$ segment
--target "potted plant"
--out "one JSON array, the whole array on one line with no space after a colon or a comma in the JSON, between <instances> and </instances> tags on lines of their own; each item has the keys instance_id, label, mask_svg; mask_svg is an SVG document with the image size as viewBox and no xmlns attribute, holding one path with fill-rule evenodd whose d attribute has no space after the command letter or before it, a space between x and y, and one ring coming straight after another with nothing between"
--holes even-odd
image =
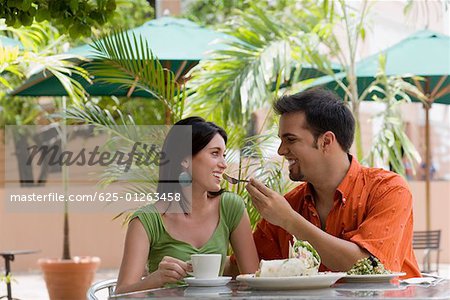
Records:
<instances>
[{"instance_id":1,"label":"potted plant","mask_svg":"<svg viewBox=\"0 0 450 300\"><path fill-rule=\"evenodd\" d=\"M62 258L42 258L37 261L43 272L50 299L84 299L88 289L92 283L96 272L100 264L100 258L95 256L71 256L70 251L69 220L69 202L65 201L64 206L63 244L63 253ZM62 181L66 200L69 182L67 166L62 164ZM67 141L65 127L66 120L63 118L59 134L61 141L61 151L64 151ZM62 106L63 113L66 109L66 104L65 97L63 97Z\"/></svg>"},{"instance_id":2,"label":"potted plant","mask_svg":"<svg viewBox=\"0 0 450 300\"><path fill-rule=\"evenodd\" d=\"M100 264L100 258L95 256L76 256L72 257L70 254L69 219L69 206L68 202L64 202L64 226L63 232L64 236L63 247L63 254L62 258L42 258L37 261L43 272L50 299L84 299L88 289L92 283L96 272ZM62 165L62 178L65 198L67 199L68 181L68 173L67 166ZM61 143L63 152L66 143L65 138L66 134L65 130L61 130L61 137L62 141ZM65 110L65 100L63 107ZM66 127L63 124L62 128Z\"/></svg>"},{"instance_id":3,"label":"potted plant","mask_svg":"<svg viewBox=\"0 0 450 300\"><path fill-rule=\"evenodd\" d=\"M68 59L83 59L72 55L57 55L53 56L46 53L39 53L38 44L45 44L45 41L33 41L29 40L27 44L34 43L35 49L31 51L17 47L4 47L3 51L8 54L2 68L2 78L0 85L11 90L20 83L21 79L25 78L31 68L40 67L50 72L62 82L70 98L77 99L85 94L84 88L71 78L72 73L89 80L87 71L77 66ZM92 282L95 272L101 260L97 257L71 257L69 241L69 215L68 206L64 206L64 241L63 258L51 259L47 258L41 259L38 262L43 271L49 294L51 299L84 299L88 288ZM21 97L7 98L5 94L0 93L0 120L2 124L19 126L34 124L35 120L45 112L30 100ZM51 39L62 45L63 40L53 35L54 30L47 24L35 24L29 28L14 29L11 33L19 35L22 40L28 37L27 32L39 31L46 32L43 37ZM63 169L63 183L67 191L67 170ZM29 178L31 186L37 184L33 178ZM9 280L9 278L0 278L0 280Z\"/></svg>"}]
</instances>

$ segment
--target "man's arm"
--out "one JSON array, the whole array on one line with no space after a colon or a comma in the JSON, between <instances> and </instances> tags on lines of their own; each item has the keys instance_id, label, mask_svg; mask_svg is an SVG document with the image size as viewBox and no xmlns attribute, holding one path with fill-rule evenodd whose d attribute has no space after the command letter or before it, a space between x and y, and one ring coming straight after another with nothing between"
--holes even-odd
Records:
<instances>
[{"instance_id":1,"label":"man's arm","mask_svg":"<svg viewBox=\"0 0 450 300\"><path fill-rule=\"evenodd\" d=\"M370 256L370 253L356 244L352 242L341 239L329 234L312 224L299 214L291 209L279 226L283 228L298 239L305 240L311 243L313 247L317 250L321 258L323 264L328 268L334 271L347 271L360 259Z\"/></svg>"},{"instance_id":2,"label":"man's arm","mask_svg":"<svg viewBox=\"0 0 450 300\"><path fill-rule=\"evenodd\" d=\"M368 257L371 254L354 243L333 236L323 231L319 228L312 224L294 210L284 198L283 196L271 190L259 181L252 179L250 183L246 187L252 198L253 203L263 218L269 222L282 228L299 239L309 241L318 252L321 257L323 264L333 271L348 271L359 259Z\"/></svg>"}]
</instances>

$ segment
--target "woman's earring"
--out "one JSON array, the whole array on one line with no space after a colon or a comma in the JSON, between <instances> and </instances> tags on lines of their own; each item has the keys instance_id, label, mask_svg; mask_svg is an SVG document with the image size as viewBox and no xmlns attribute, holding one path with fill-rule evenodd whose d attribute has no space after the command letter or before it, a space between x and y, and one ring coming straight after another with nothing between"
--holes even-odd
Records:
<instances>
[{"instance_id":1,"label":"woman's earring","mask_svg":"<svg viewBox=\"0 0 450 300\"><path fill-rule=\"evenodd\" d=\"M187 187L191 185L192 181L192 176L186 171L180 172L178 180L180 185L183 187Z\"/></svg>"}]
</instances>

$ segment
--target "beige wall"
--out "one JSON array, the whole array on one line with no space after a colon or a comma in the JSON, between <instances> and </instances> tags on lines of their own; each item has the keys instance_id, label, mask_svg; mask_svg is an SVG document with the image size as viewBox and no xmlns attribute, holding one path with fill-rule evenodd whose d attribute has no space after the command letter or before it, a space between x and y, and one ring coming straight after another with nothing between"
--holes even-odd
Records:
<instances>
[{"instance_id":1,"label":"beige wall","mask_svg":"<svg viewBox=\"0 0 450 300\"><path fill-rule=\"evenodd\" d=\"M63 228L63 213L9 213L4 210L4 201L0 201L0 250L40 249L41 253L30 255L18 255L12 265L13 271L23 271L37 269L37 258L54 257L58 258L62 256ZM98 256L102 259L101 268L118 268L121 258L126 228L121 225L121 220L111 220L115 216L111 214L89 213L71 213L70 218L71 252L72 256ZM4 190L0 188L0 199L4 200Z\"/></svg>"},{"instance_id":2,"label":"beige wall","mask_svg":"<svg viewBox=\"0 0 450 300\"><path fill-rule=\"evenodd\" d=\"M433 181L431 184L431 229L434 230L441 229L441 257L440 261L443 263L450 263L450 219L449 215L450 209L450 181ZM409 182L414 199L414 218L415 230L426 230L425 212L426 210L425 201L425 181L411 181Z\"/></svg>"}]
</instances>

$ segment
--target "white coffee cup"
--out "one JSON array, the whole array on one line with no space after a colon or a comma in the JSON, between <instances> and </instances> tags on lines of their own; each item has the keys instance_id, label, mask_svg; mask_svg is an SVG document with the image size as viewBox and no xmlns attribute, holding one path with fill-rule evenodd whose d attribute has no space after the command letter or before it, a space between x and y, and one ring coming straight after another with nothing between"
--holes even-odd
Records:
<instances>
[{"instance_id":1,"label":"white coffee cup","mask_svg":"<svg viewBox=\"0 0 450 300\"><path fill-rule=\"evenodd\" d=\"M192 254L190 263L191 262L193 270L192 275L197 279L207 279L218 278L221 264L222 256L221 254Z\"/></svg>"}]
</instances>

